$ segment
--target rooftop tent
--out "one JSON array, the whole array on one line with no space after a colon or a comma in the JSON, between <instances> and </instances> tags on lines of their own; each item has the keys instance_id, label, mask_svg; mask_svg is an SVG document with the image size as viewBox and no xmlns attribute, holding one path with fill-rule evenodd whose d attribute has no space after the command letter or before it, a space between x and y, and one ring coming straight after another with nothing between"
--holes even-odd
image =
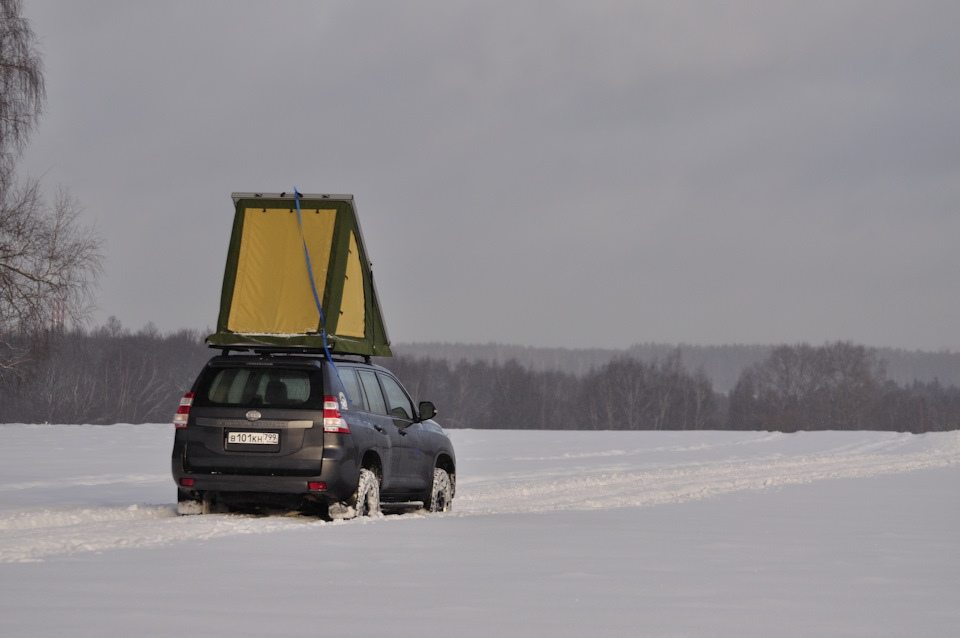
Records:
<instances>
[{"instance_id":1,"label":"rooftop tent","mask_svg":"<svg viewBox=\"0 0 960 638\"><path fill-rule=\"evenodd\" d=\"M331 352L377 356L392 356L352 195L300 194L300 219L293 193L234 193L235 215L224 276L217 332L206 339L211 346L324 348L323 331L325 327L328 348ZM314 286L322 307L324 326L314 296ZM304 244L309 255L309 270ZM310 282L310 270L313 276L313 288Z\"/></svg>"}]
</instances>

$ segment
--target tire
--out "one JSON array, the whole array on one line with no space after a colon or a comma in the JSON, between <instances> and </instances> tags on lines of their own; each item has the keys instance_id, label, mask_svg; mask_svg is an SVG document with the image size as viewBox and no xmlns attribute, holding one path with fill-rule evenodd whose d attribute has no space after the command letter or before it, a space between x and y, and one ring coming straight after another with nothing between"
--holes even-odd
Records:
<instances>
[{"instance_id":1,"label":"tire","mask_svg":"<svg viewBox=\"0 0 960 638\"><path fill-rule=\"evenodd\" d=\"M181 516L205 514L204 504L202 495L195 493L187 492L183 490L178 490L177 514Z\"/></svg>"},{"instance_id":2,"label":"tire","mask_svg":"<svg viewBox=\"0 0 960 638\"><path fill-rule=\"evenodd\" d=\"M190 500L179 500L177 506L177 512L179 516L196 515L203 514L203 506L202 501Z\"/></svg>"},{"instance_id":3,"label":"tire","mask_svg":"<svg viewBox=\"0 0 960 638\"><path fill-rule=\"evenodd\" d=\"M177 511L179 516L192 515L201 515L223 513L228 510L216 502L215 494L200 492L193 492L181 490L178 493L178 498Z\"/></svg>"},{"instance_id":4,"label":"tire","mask_svg":"<svg viewBox=\"0 0 960 638\"><path fill-rule=\"evenodd\" d=\"M444 470L440 468L435 468L434 473L433 484L427 508L428 512L443 512L448 511L452 508L453 492L453 486L449 474Z\"/></svg>"},{"instance_id":5,"label":"tire","mask_svg":"<svg viewBox=\"0 0 960 638\"><path fill-rule=\"evenodd\" d=\"M354 506L355 518L366 516L371 517L380 515L380 504L379 481L375 473L368 469L362 469L360 474L356 499Z\"/></svg>"}]
</instances>

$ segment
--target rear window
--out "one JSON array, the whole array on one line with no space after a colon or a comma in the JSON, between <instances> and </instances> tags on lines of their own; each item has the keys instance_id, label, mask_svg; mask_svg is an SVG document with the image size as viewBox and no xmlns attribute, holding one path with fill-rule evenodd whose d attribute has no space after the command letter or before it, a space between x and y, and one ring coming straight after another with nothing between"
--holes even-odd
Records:
<instances>
[{"instance_id":1,"label":"rear window","mask_svg":"<svg viewBox=\"0 0 960 638\"><path fill-rule=\"evenodd\" d=\"M271 407L285 407L315 409L322 403L322 377L319 370L266 367L238 367L234 368L211 368L207 370L194 396L194 406Z\"/></svg>"}]
</instances>

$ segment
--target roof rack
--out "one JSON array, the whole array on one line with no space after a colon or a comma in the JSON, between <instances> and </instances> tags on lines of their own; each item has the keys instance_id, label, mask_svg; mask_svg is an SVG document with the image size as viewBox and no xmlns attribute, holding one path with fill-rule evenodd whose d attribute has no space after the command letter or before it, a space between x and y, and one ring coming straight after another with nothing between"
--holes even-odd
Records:
<instances>
[{"instance_id":1,"label":"roof rack","mask_svg":"<svg viewBox=\"0 0 960 638\"><path fill-rule=\"evenodd\" d=\"M256 192L233 192L231 196L235 204L242 199L255 199L259 198L266 199L287 199L294 200L296 195L291 191L278 193ZM352 201L355 197L351 194L305 193L299 193L301 199L323 199L347 201Z\"/></svg>"},{"instance_id":2,"label":"roof rack","mask_svg":"<svg viewBox=\"0 0 960 638\"><path fill-rule=\"evenodd\" d=\"M234 353L249 353L266 356L279 355L306 355L317 356L326 358L327 355L322 348L299 346L264 346L252 344L212 344L208 342L208 347L221 350L225 356ZM336 360L350 361L359 359L368 364L372 362L371 355L348 353L332 353L332 358Z\"/></svg>"}]
</instances>

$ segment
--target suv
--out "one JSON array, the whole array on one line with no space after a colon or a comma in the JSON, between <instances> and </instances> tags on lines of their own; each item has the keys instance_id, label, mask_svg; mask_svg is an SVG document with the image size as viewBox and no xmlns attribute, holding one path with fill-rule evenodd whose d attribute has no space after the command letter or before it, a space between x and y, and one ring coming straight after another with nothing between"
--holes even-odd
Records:
<instances>
[{"instance_id":1,"label":"suv","mask_svg":"<svg viewBox=\"0 0 960 638\"><path fill-rule=\"evenodd\" d=\"M415 405L396 377L385 368L365 362L307 353L261 350L242 354L227 352L210 360L182 401L174 422L176 429L172 455L172 474L178 488L178 513L201 514L232 508L285 508L336 518L378 514L381 503L419 503L429 511L448 511L455 493L456 465L452 443L441 427L432 420L437 408L428 400Z\"/></svg>"}]
</instances>

